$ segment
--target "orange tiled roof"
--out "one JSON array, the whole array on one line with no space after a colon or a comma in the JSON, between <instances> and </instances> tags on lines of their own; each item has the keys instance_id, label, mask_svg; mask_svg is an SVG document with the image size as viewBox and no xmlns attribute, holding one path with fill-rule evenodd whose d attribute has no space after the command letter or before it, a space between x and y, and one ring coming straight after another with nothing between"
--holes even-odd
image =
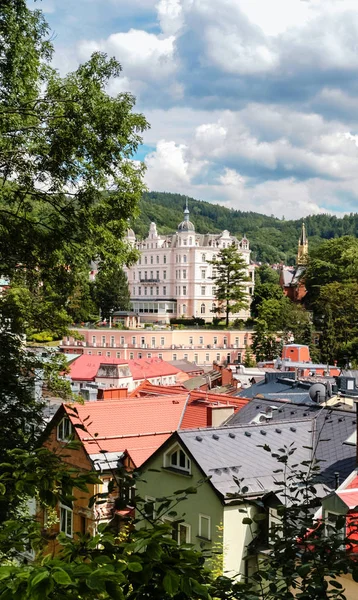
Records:
<instances>
[{"instance_id":1,"label":"orange tiled roof","mask_svg":"<svg viewBox=\"0 0 358 600\"><path fill-rule=\"evenodd\" d=\"M127 449L133 461L137 467L147 458L179 427L185 407L188 395L184 394L180 396L166 396L158 398L143 398L135 400L118 400L99 401L75 406L79 417L74 417L71 407L65 406L66 411L74 425L84 422L88 431L76 428L77 433L83 444L88 454L97 454L102 450L109 452L123 452Z\"/></svg>"},{"instance_id":2,"label":"orange tiled roof","mask_svg":"<svg viewBox=\"0 0 358 600\"><path fill-rule=\"evenodd\" d=\"M90 355L81 354L70 366L69 369L69 374L72 380L76 381L90 381L94 380L101 364L121 365L128 364L128 361L104 356Z\"/></svg>"},{"instance_id":3,"label":"orange tiled roof","mask_svg":"<svg viewBox=\"0 0 358 600\"><path fill-rule=\"evenodd\" d=\"M178 374L181 371L176 367L165 361L156 357L150 358L132 359L128 361L129 368L132 374L133 380L144 379L148 379L158 377L174 375Z\"/></svg>"}]
</instances>

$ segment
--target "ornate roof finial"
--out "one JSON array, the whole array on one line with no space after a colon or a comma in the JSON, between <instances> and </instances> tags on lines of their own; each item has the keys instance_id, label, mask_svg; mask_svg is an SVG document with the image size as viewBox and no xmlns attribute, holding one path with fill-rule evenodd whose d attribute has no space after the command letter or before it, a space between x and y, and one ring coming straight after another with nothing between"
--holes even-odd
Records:
<instances>
[{"instance_id":1,"label":"ornate roof finial","mask_svg":"<svg viewBox=\"0 0 358 600\"><path fill-rule=\"evenodd\" d=\"M186 205L184 211L184 219L185 221L189 221L189 214L188 201L188 197L186 197Z\"/></svg>"}]
</instances>

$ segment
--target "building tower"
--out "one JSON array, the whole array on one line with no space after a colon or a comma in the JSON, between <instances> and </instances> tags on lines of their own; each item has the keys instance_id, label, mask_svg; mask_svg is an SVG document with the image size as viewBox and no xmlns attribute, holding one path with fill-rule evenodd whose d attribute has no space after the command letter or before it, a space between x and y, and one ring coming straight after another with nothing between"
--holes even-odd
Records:
<instances>
[{"instance_id":1,"label":"building tower","mask_svg":"<svg viewBox=\"0 0 358 600\"><path fill-rule=\"evenodd\" d=\"M300 236L298 244L297 265L298 266L304 265L307 263L308 253L308 241L306 233L305 225L304 221L302 224Z\"/></svg>"}]
</instances>

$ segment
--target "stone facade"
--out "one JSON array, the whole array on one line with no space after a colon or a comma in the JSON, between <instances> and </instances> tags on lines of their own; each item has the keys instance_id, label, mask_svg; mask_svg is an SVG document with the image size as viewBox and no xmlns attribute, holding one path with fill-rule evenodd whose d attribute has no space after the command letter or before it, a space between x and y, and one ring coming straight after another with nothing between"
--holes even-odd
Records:
<instances>
[{"instance_id":1,"label":"stone facade","mask_svg":"<svg viewBox=\"0 0 358 600\"><path fill-rule=\"evenodd\" d=\"M128 230L127 241L138 249L142 255L136 265L126 269L131 297L133 311L137 312L142 322L168 323L171 318L182 318L201 317L207 322L212 322L214 314L212 310L216 303L212 267L208 262L212 260L222 248L235 244L247 263L247 275L250 280L245 284L249 301L254 289L254 266L250 264L250 255L249 242L245 236L240 241L226 230L219 234L196 234L194 225L189 219L189 210L187 205L184 211L184 219L178 226L176 233L169 235L159 235L155 223L151 223L148 237L142 241L137 241L133 230ZM231 321L237 318L246 319L250 316L250 311L249 307L237 314L230 315Z\"/></svg>"}]
</instances>

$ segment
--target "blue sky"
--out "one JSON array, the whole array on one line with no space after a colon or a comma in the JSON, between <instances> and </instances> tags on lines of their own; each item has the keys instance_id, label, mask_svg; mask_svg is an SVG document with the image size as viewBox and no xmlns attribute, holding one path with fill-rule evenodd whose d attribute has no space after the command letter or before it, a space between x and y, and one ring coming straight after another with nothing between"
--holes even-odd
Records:
<instances>
[{"instance_id":1,"label":"blue sky","mask_svg":"<svg viewBox=\"0 0 358 600\"><path fill-rule=\"evenodd\" d=\"M341 214L358 211L358 1L353 0L44 0L35 4L42 8L51 27L56 52L54 62L62 74L74 69L97 49L117 57L123 68L122 77L110 83L109 92L131 91L136 97L138 110L145 114L152 127L144 136L144 144L136 156L147 164L146 183L151 190L179 192L234 208L293 218L324 212Z\"/></svg>"}]
</instances>

